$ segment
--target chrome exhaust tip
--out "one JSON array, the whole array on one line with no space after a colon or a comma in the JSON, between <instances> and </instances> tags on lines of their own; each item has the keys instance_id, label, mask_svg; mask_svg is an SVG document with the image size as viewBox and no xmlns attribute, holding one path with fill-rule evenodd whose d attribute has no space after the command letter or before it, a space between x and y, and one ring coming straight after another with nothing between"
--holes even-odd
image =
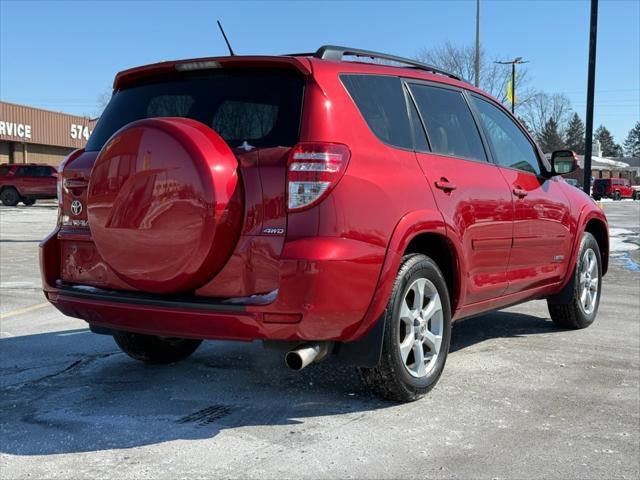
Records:
<instances>
[{"instance_id":1,"label":"chrome exhaust tip","mask_svg":"<svg viewBox=\"0 0 640 480\"><path fill-rule=\"evenodd\" d=\"M310 343L304 344L290 351L285 354L285 363L291 370L298 371L306 367L312 363L317 362L325 358L331 352L332 342L314 342Z\"/></svg>"}]
</instances>

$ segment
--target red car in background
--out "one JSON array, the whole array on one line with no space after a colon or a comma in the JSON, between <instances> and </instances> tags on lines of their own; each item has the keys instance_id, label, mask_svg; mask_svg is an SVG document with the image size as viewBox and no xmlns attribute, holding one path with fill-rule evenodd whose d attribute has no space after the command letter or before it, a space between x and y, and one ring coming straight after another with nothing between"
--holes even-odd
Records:
<instances>
[{"instance_id":1,"label":"red car in background","mask_svg":"<svg viewBox=\"0 0 640 480\"><path fill-rule=\"evenodd\" d=\"M47 199L56 198L57 182L57 172L55 168L49 165L32 164L0 164L0 201L7 206L16 206L20 201L28 206L35 204L37 199Z\"/></svg>"},{"instance_id":2,"label":"red car in background","mask_svg":"<svg viewBox=\"0 0 640 480\"><path fill-rule=\"evenodd\" d=\"M549 162L523 126L496 99L445 71L408 59L345 47L325 46L313 53L278 56L235 56L165 62L124 71L115 77L114 93L85 148L72 153L61 165L59 221L55 230L41 245L41 265L45 296L64 314L86 320L93 332L112 335L120 348L134 359L152 363L169 363L188 358L204 339L259 340L282 350L288 367L297 370L330 355L359 367L362 379L378 395L400 401L415 400L432 388L442 373L449 349L452 322L533 299L547 299L551 319L562 328L585 328L595 321L609 256L608 223L602 210L583 192L559 179L553 162L574 155L566 151L554 152ZM404 66L347 61L343 57L373 57Z\"/></svg>"},{"instance_id":3,"label":"red car in background","mask_svg":"<svg viewBox=\"0 0 640 480\"><path fill-rule=\"evenodd\" d=\"M635 190L632 186L629 179L621 178L610 178L608 179L595 179L592 188L592 195L595 200L599 200L602 198L609 198L615 200L620 200L625 198L636 199L636 194Z\"/></svg>"}]
</instances>

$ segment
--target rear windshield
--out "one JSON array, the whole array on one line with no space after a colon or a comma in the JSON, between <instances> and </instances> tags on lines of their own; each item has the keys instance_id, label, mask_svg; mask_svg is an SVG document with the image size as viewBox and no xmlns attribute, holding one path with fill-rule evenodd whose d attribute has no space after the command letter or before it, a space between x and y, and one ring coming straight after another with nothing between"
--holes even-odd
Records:
<instances>
[{"instance_id":1,"label":"rear windshield","mask_svg":"<svg viewBox=\"0 0 640 480\"><path fill-rule=\"evenodd\" d=\"M86 151L98 151L117 130L135 120L156 117L182 117L194 119L212 128L232 147L240 146L245 142L254 147L292 146L298 141L303 89L303 77L293 72L260 69L262 70L224 70L178 73L141 84L135 84L115 93L98 122L86 146Z\"/></svg>"},{"instance_id":2,"label":"rear windshield","mask_svg":"<svg viewBox=\"0 0 640 480\"><path fill-rule=\"evenodd\" d=\"M610 184L611 180L612 179L598 179L594 180L594 185L602 184L606 185Z\"/></svg>"}]
</instances>

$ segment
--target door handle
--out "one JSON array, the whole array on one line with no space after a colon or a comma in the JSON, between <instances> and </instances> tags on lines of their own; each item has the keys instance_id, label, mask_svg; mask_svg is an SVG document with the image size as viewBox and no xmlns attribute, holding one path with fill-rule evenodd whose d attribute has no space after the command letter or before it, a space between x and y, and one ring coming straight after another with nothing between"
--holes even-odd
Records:
<instances>
[{"instance_id":1,"label":"door handle","mask_svg":"<svg viewBox=\"0 0 640 480\"><path fill-rule=\"evenodd\" d=\"M527 196L528 194L529 193L525 190L517 186L513 188L513 194L517 196L519 198L523 198Z\"/></svg>"},{"instance_id":2,"label":"door handle","mask_svg":"<svg viewBox=\"0 0 640 480\"><path fill-rule=\"evenodd\" d=\"M453 183L449 182L446 178L442 177L440 180L435 182L435 184L436 188L440 189L446 192L449 192L454 190L458 187Z\"/></svg>"}]
</instances>

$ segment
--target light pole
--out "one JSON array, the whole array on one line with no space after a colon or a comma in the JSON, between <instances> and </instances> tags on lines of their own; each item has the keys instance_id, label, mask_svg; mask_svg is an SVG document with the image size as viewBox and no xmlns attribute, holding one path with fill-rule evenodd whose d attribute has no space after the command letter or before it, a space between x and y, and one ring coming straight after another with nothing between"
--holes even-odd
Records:
<instances>
[{"instance_id":1,"label":"light pole","mask_svg":"<svg viewBox=\"0 0 640 480\"><path fill-rule=\"evenodd\" d=\"M480 0L477 0L476 5L476 34L475 57L475 86L479 88L480 82Z\"/></svg>"},{"instance_id":2,"label":"light pole","mask_svg":"<svg viewBox=\"0 0 640 480\"><path fill-rule=\"evenodd\" d=\"M583 189L589 196L591 184L591 170L593 131L594 90L595 82L596 51L597 31L598 0L591 0L590 30L589 43L588 77L587 94L585 136L584 169Z\"/></svg>"},{"instance_id":3,"label":"light pole","mask_svg":"<svg viewBox=\"0 0 640 480\"><path fill-rule=\"evenodd\" d=\"M522 57L517 57L511 61L497 61L493 63L496 63L506 65L511 65L512 69L511 76L511 112L514 113L515 109L515 66L518 64L530 63L527 61L523 61Z\"/></svg>"}]
</instances>

